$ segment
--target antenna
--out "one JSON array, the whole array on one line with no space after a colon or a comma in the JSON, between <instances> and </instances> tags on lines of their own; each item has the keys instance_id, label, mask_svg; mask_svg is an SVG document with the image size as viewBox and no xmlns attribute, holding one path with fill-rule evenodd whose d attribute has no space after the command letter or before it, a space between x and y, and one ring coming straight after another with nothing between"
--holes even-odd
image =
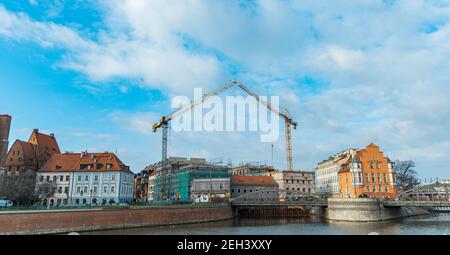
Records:
<instances>
[{"instance_id":1,"label":"antenna","mask_svg":"<svg viewBox=\"0 0 450 255\"><path fill-rule=\"evenodd\" d=\"M273 168L274 166L273 158L274 152L274 146L272 142L271 147L271 164Z\"/></svg>"}]
</instances>

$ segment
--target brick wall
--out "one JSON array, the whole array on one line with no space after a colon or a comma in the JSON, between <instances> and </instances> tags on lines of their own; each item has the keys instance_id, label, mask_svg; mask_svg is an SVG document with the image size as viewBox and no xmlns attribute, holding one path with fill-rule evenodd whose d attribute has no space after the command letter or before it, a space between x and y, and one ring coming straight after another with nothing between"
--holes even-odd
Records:
<instances>
[{"instance_id":1,"label":"brick wall","mask_svg":"<svg viewBox=\"0 0 450 255\"><path fill-rule=\"evenodd\" d=\"M192 223L212 221L229 219L234 216L230 207L209 207L207 208L162 208L140 209L103 210L50 212L16 213L8 213L0 214L0 234L34 234L57 233L76 231L101 230L112 229L158 225Z\"/></svg>"}]
</instances>

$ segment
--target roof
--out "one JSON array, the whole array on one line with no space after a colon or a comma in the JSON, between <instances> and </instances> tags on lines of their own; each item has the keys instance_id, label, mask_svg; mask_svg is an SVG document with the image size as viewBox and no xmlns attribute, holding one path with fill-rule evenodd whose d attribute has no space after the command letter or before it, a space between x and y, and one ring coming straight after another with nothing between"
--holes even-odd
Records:
<instances>
[{"instance_id":1,"label":"roof","mask_svg":"<svg viewBox=\"0 0 450 255\"><path fill-rule=\"evenodd\" d=\"M34 161L36 160L36 154L32 144L24 141L19 140L15 141L18 143L22 150L24 159L26 165L34 164L38 161Z\"/></svg>"},{"instance_id":2,"label":"roof","mask_svg":"<svg viewBox=\"0 0 450 255\"><path fill-rule=\"evenodd\" d=\"M158 161L158 163L154 163L149 165L145 167L143 171L146 171L155 170L159 163Z\"/></svg>"},{"instance_id":3,"label":"roof","mask_svg":"<svg viewBox=\"0 0 450 255\"><path fill-rule=\"evenodd\" d=\"M234 175L231 179L231 183L232 185L257 186L278 186L278 185L273 178L274 177L268 176L243 176Z\"/></svg>"},{"instance_id":4,"label":"roof","mask_svg":"<svg viewBox=\"0 0 450 255\"><path fill-rule=\"evenodd\" d=\"M48 135L41 133L39 133L37 129L34 129L28 141L29 143L36 144L40 147L38 148L43 148L48 150L52 153L61 153L57 142L53 134Z\"/></svg>"},{"instance_id":5,"label":"roof","mask_svg":"<svg viewBox=\"0 0 450 255\"><path fill-rule=\"evenodd\" d=\"M111 152L95 153L91 153L84 152L80 153L75 153L53 154L47 162L41 168L38 172L73 172L71 171L80 172L93 172L116 171L120 171L130 173L132 173L127 165L126 167L115 154ZM89 170L88 165L92 165ZM108 169L107 165L111 165Z\"/></svg>"}]
</instances>

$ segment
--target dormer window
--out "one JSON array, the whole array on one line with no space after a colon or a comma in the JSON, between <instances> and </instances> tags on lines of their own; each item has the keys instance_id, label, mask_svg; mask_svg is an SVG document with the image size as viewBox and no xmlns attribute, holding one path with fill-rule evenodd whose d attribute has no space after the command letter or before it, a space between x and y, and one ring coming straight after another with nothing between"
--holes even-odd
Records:
<instances>
[{"instance_id":1,"label":"dormer window","mask_svg":"<svg viewBox=\"0 0 450 255\"><path fill-rule=\"evenodd\" d=\"M112 164L107 164L106 167L109 171L110 168L111 170Z\"/></svg>"}]
</instances>

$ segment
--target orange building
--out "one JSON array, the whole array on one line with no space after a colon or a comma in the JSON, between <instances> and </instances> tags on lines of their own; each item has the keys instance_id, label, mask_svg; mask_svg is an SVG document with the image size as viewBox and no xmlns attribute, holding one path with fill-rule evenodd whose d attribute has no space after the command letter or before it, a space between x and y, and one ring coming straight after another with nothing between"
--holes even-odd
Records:
<instances>
[{"instance_id":1,"label":"orange building","mask_svg":"<svg viewBox=\"0 0 450 255\"><path fill-rule=\"evenodd\" d=\"M342 165L338 174L341 197L346 198L355 198L360 197L379 198L381 193L381 198L394 198L397 194L395 170L395 164L381 152L378 146L372 143L364 149L357 151L355 156L348 159L346 163Z\"/></svg>"}]
</instances>

